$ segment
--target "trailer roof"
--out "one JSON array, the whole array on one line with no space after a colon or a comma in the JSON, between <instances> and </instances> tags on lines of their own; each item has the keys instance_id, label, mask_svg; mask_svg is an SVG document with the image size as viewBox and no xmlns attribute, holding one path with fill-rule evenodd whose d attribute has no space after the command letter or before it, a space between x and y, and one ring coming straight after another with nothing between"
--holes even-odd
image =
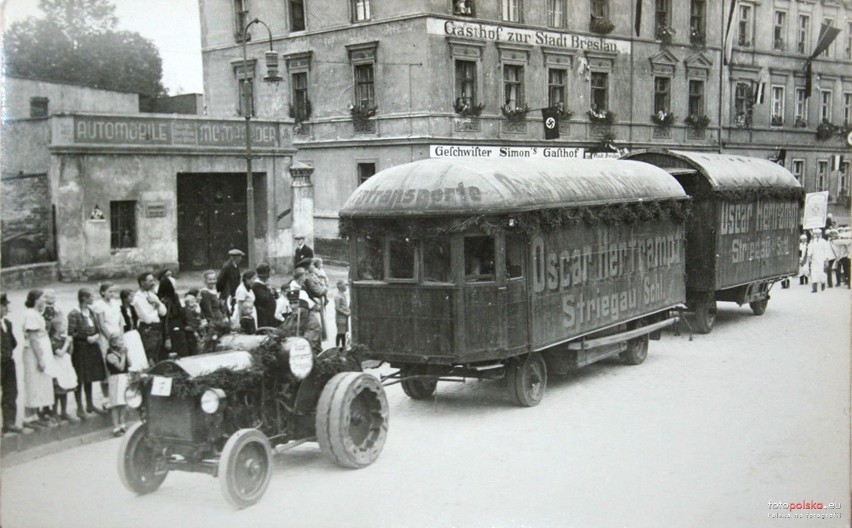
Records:
<instances>
[{"instance_id":1,"label":"trailer roof","mask_svg":"<svg viewBox=\"0 0 852 528\"><path fill-rule=\"evenodd\" d=\"M679 199L686 199L687 195L675 179L665 171L650 164L620 160L512 160L424 159L380 171L357 188L339 212L342 217L437 216L454 215L494 214L552 208Z\"/></svg>"},{"instance_id":2,"label":"trailer roof","mask_svg":"<svg viewBox=\"0 0 852 528\"><path fill-rule=\"evenodd\" d=\"M677 167L668 170L674 174L683 170L683 164L698 171L710 184L715 191L724 190L765 188L801 188L800 182L784 167L767 159L735 155L675 150L654 150L627 155L624 159L644 161L663 167ZM673 161L678 159L683 163L677 163Z\"/></svg>"}]
</instances>

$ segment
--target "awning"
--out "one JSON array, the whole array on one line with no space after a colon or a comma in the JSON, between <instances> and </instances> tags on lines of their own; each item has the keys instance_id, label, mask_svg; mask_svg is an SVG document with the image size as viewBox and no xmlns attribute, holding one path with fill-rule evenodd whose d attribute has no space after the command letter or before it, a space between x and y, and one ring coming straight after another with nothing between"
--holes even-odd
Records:
<instances>
[{"instance_id":1,"label":"awning","mask_svg":"<svg viewBox=\"0 0 852 528\"><path fill-rule=\"evenodd\" d=\"M620 160L471 160L425 159L386 169L369 178L351 195L340 212L340 217L441 216L494 214L554 208L686 199L686 194L674 178L665 171L650 164Z\"/></svg>"}]
</instances>

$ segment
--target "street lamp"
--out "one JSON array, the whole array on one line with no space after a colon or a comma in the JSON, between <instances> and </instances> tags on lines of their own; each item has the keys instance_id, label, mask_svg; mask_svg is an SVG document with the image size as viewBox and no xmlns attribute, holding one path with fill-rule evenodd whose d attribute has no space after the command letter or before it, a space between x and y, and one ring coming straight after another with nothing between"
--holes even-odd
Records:
<instances>
[{"instance_id":1,"label":"street lamp","mask_svg":"<svg viewBox=\"0 0 852 528\"><path fill-rule=\"evenodd\" d=\"M268 24L256 18L246 25L242 32L243 69L244 83L242 92L243 108L245 120L246 152L246 188L247 194L246 198L247 214L248 248L247 254L248 258L247 267L256 266L254 241L255 237L255 225L254 194L252 168L252 142L250 122L254 108L250 105L248 84L249 80L247 50L248 31L253 24L261 24L267 29L269 40L269 50L265 52L265 59L267 67L267 74L263 79L268 82L278 82L283 80L278 71L278 56L272 47L272 36ZM251 91L254 92L254 77L251 76Z\"/></svg>"}]
</instances>

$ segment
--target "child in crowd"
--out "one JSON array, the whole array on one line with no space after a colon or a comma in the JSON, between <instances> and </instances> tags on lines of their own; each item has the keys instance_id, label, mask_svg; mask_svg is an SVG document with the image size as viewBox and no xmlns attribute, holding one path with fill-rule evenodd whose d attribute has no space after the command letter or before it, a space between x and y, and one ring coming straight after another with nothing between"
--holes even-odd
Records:
<instances>
[{"instance_id":1,"label":"child in crowd","mask_svg":"<svg viewBox=\"0 0 852 528\"><path fill-rule=\"evenodd\" d=\"M344 280L338 280L336 284L338 291L334 299L335 307L335 319L337 331L335 346L345 349L346 343L346 334L348 330L348 321L350 314L349 304L346 296L347 284Z\"/></svg>"},{"instance_id":2,"label":"child in crowd","mask_svg":"<svg viewBox=\"0 0 852 528\"><path fill-rule=\"evenodd\" d=\"M110 411L113 425L112 436L121 436L127 431L126 416L126 403L124 393L127 387L127 374L128 370L127 359L127 348L121 334L112 334L109 339L109 349L106 355L106 362L109 375L109 395Z\"/></svg>"},{"instance_id":3,"label":"child in crowd","mask_svg":"<svg viewBox=\"0 0 852 528\"><path fill-rule=\"evenodd\" d=\"M199 344L202 339L202 333L205 329L207 325L207 321L203 318L199 302L197 297L198 289L191 289L184 295L184 305L183 309L186 322L185 333L189 355L194 355L199 353Z\"/></svg>"},{"instance_id":4,"label":"child in crowd","mask_svg":"<svg viewBox=\"0 0 852 528\"><path fill-rule=\"evenodd\" d=\"M256 314L253 298L247 297L242 302L240 310L241 315L239 322L241 332L245 334L255 334L257 329Z\"/></svg>"}]
</instances>

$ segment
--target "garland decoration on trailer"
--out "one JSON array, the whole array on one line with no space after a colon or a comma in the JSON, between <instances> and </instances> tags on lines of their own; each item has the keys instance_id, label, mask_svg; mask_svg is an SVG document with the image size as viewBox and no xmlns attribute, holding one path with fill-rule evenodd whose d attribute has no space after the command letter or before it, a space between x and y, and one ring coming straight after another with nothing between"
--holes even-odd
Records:
<instances>
[{"instance_id":1,"label":"garland decoration on trailer","mask_svg":"<svg viewBox=\"0 0 852 528\"><path fill-rule=\"evenodd\" d=\"M626 224L663 218L671 218L680 223L684 222L691 212L688 200L666 200L658 201L612 204L592 206L553 208L501 214L482 214L458 218L437 218L431 217L414 219L402 218L363 218L341 217L339 221L339 236L344 239L355 237L376 238L386 236L417 238L432 236L444 236L456 233L475 231L490 235L506 230L518 230L526 234L552 231L564 226L583 223L591 226L602 223L607 225Z\"/></svg>"}]
</instances>

